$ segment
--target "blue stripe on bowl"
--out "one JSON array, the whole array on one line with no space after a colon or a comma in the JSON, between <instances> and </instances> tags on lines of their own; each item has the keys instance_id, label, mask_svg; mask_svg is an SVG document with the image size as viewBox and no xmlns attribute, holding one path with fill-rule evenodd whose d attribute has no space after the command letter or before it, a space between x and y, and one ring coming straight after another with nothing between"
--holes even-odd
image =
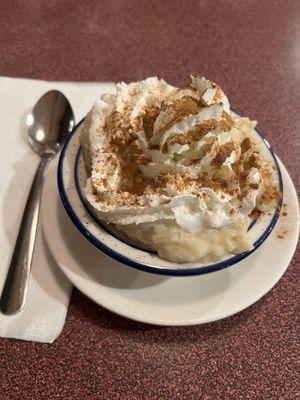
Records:
<instances>
[{"instance_id":1,"label":"blue stripe on bowl","mask_svg":"<svg viewBox=\"0 0 300 400\"><path fill-rule=\"evenodd\" d=\"M68 198L63 179L63 163L66 151L70 141L83 121L83 118L76 126L71 133L62 150L59 158L57 175L59 192L61 199L66 211L74 224L81 233L97 248L104 253L120 262L137 269L147 272L171 276L187 276L203 274L217 271L235 264L251 254L264 242L271 232L276 223L279 216L282 203L282 196L278 202L278 205L268 226L264 232L256 241L253 245L253 249L239 254L221 262L204 266L195 266L183 268L175 265L174 269L170 269L149 264L141 263L120 253L103 243L98 239L88 230L75 213ZM278 176L279 188L282 194L283 189L282 178L279 166L276 158L268 142L256 128L256 131L263 141L268 149L274 161L277 171ZM79 190L78 192L82 204L91 216L95 219L86 207ZM99 223L99 228L104 229ZM74 169L76 175L77 168ZM75 175L75 183L77 178Z\"/></svg>"}]
</instances>

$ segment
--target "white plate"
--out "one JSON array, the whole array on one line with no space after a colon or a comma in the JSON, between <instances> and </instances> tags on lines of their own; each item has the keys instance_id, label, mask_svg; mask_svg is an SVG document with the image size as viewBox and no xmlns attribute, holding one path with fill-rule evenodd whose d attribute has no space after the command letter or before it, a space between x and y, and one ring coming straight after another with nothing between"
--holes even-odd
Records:
<instances>
[{"instance_id":1,"label":"white plate","mask_svg":"<svg viewBox=\"0 0 300 400\"><path fill-rule=\"evenodd\" d=\"M230 316L252 305L271 289L285 272L296 248L299 230L299 210L297 196L291 180L284 166L280 162L284 188L284 202L287 206L287 216L281 215L275 227L270 235L259 249L245 259L231 267L215 272L202 275L186 277L169 277L152 274L137 270L120 263L103 254L86 240L76 229L65 212L59 197L56 178L57 166L55 165L50 172L43 192L43 224L45 235L51 251L62 271L78 289L98 304L123 316L139 321L160 325L190 325L211 322Z\"/></svg>"}]
</instances>

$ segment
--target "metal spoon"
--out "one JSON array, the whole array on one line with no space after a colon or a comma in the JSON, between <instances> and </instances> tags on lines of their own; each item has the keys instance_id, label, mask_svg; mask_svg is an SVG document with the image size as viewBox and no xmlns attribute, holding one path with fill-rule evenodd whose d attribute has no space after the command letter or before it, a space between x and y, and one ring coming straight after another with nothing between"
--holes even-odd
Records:
<instances>
[{"instance_id":1,"label":"metal spoon","mask_svg":"<svg viewBox=\"0 0 300 400\"><path fill-rule=\"evenodd\" d=\"M25 304L27 290L38 221L40 205L40 201L44 180L49 166L55 155L61 148L74 126L74 117L72 109L66 97L60 91L52 90L43 95L38 101L30 114L27 115L26 122L29 133L29 142L34 151L40 155L41 159L32 184L23 215L9 269L0 300L0 308L3 313L8 314L12 314L20 310Z\"/></svg>"}]
</instances>

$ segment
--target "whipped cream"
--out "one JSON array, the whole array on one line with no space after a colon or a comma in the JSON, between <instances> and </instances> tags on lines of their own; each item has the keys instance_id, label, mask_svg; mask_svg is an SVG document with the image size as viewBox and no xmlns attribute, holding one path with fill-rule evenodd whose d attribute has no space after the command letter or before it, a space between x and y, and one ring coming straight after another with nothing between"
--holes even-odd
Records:
<instances>
[{"instance_id":1,"label":"whipped cream","mask_svg":"<svg viewBox=\"0 0 300 400\"><path fill-rule=\"evenodd\" d=\"M241 222L260 204L273 201L274 195L272 170L260 154L253 132L256 123L244 118L234 118L230 113L230 106L227 97L218 85L200 76L192 76L190 86L182 89L167 84L164 80L153 77L139 82L127 84L123 83L116 84L116 95L104 95L94 106L87 116L82 127L82 142L85 148L86 160L90 164L91 174L85 189L86 198L99 217L109 223L121 225L163 223L167 221L174 223L187 232L200 232L206 229L220 228ZM270 178L266 184L266 176Z\"/></svg>"}]
</instances>

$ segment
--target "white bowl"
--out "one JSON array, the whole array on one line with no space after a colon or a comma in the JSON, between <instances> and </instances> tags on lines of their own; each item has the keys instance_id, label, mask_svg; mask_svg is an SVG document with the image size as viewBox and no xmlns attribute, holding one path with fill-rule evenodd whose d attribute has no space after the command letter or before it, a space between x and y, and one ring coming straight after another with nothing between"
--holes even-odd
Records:
<instances>
[{"instance_id":1,"label":"white bowl","mask_svg":"<svg viewBox=\"0 0 300 400\"><path fill-rule=\"evenodd\" d=\"M79 128L82 122L82 120L74 129L64 146L61 152L58 165L58 187L61 198L66 211L76 227L88 240L100 250L118 261L138 269L148 272L160 274L178 276L202 274L219 270L235 264L251 254L265 241L274 227L279 216L281 204L281 198L278 205L273 213L264 213L256 220L252 222L249 228L249 234L254 247L250 250L236 255L226 256L217 263L175 263L161 258L155 253L148 252L137 248L123 241L107 230L104 223L96 219L89 210L83 194L83 190L87 177L79 139ZM266 152L266 156L271 160L276 168L278 184L279 189L282 193L282 180L280 170L275 156L270 146L260 133L256 130L257 138L264 144Z\"/></svg>"}]
</instances>

